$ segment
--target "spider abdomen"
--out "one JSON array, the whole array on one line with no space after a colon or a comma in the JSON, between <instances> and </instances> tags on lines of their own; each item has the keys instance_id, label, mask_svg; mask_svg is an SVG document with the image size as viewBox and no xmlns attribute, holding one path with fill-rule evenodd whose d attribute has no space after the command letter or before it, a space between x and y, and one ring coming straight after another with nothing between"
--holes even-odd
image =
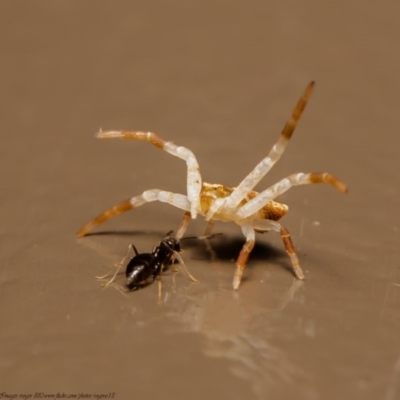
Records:
<instances>
[{"instance_id":1,"label":"spider abdomen","mask_svg":"<svg viewBox=\"0 0 400 400\"><path fill-rule=\"evenodd\" d=\"M261 219L266 219L276 221L280 220L287 212L288 210L288 206L282 203L274 202L275 201L270 201L267 205L262 208L258 213L258 218Z\"/></svg>"}]
</instances>

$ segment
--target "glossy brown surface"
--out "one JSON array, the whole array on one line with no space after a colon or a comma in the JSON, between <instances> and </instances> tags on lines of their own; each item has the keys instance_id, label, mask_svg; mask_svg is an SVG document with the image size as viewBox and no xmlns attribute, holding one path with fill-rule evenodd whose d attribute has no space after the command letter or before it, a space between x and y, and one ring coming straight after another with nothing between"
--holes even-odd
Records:
<instances>
[{"instance_id":1,"label":"glossy brown surface","mask_svg":"<svg viewBox=\"0 0 400 400\"><path fill-rule=\"evenodd\" d=\"M399 132L399 6L396 2L320 1L297 2L181 1L157 2L43 1L33 2L13 0L0 2L1 189L0 208L0 394L85 394L94 398L111 393L118 399L396 399L400 398L400 307ZM208 252L206 243L196 240L183 242L182 258L200 283L192 283L184 273L163 275L162 304L157 304L157 283L125 296L111 287L104 290L94 276L106 274L133 242L140 252L148 252L172 229L177 229L183 212L160 203L151 203L110 220L85 238L76 239L76 231L91 218L122 200L154 188L184 193L186 189L186 163L143 142L95 139L94 135L100 128L152 131L196 153L204 181L234 187L269 152L308 81L316 79L315 91L282 159L254 190L260 190L294 172L328 171L346 182L350 193L343 195L327 185L312 185L293 188L278 199L291 208L281 222L290 231L306 280L295 280L279 234L258 234L239 292L231 290L236 258L244 241L238 226L217 222L213 231L225 234L210 241L213 253ZM190 223L187 235L201 235L207 224L200 218Z\"/></svg>"}]
</instances>

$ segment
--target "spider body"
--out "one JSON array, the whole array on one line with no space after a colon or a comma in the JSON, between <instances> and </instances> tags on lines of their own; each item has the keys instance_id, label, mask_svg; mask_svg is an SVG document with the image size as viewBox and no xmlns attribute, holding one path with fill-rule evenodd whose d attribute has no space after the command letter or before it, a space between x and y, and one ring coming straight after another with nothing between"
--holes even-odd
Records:
<instances>
[{"instance_id":1,"label":"spider body","mask_svg":"<svg viewBox=\"0 0 400 400\"><path fill-rule=\"evenodd\" d=\"M203 183L201 192L200 193L200 209L198 210L199 214L206 216L217 199L226 199L231 195L235 188L231 188L218 184ZM253 219L267 219L276 221L283 217L288 212L288 206L282 203L279 203L272 200L250 217ZM255 191L250 191L234 210L222 210L214 213L212 217L213 220L217 220L225 222L236 222L237 214L238 210L247 203L258 195L260 194ZM240 224L240 218L238 218L239 226Z\"/></svg>"},{"instance_id":2,"label":"spider body","mask_svg":"<svg viewBox=\"0 0 400 400\"><path fill-rule=\"evenodd\" d=\"M278 222L288 212L288 207L284 204L273 201L279 196L294 186L307 184L328 183L343 193L347 191L346 185L329 173L298 173L288 176L259 193L253 190L255 187L281 157L292 135L313 90L314 82L311 82L298 102L277 141L268 154L236 187L231 188L218 184L203 183L196 158L190 150L184 147L176 145L151 132L125 131L113 131L101 132L97 133L97 138L120 138L147 141L157 147L185 161L187 165L187 195L156 189L148 190L139 195L124 201L107 210L86 224L78 233L78 237L82 237L98 225L117 215L152 201L162 201L185 211L184 216L176 235L177 240L182 238L192 218L196 218L197 214L203 215L208 223L205 235L210 234L214 221L233 222L239 225L246 239L245 243L237 259L233 282L233 288L238 290L248 257L255 243L255 233L273 230L280 234L287 252L291 260L293 271L298 279L304 279L304 274L301 268L288 230Z\"/></svg>"}]
</instances>

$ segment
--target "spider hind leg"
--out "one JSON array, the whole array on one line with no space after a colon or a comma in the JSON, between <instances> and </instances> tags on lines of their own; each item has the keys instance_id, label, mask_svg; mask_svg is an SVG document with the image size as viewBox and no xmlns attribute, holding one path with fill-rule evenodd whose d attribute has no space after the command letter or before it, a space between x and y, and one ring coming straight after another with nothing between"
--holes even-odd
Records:
<instances>
[{"instance_id":1,"label":"spider hind leg","mask_svg":"<svg viewBox=\"0 0 400 400\"><path fill-rule=\"evenodd\" d=\"M233 289L238 291L242 278L243 272L245 268L247 260L254 246L255 242L255 232L253 228L249 225L241 225L242 231L246 238L246 242L243 246L236 263L236 269L234 274L233 283Z\"/></svg>"},{"instance_id":2,"label":"spider hind leg","mask_svg":"<svg viewBox=\"0 0 400 400\"><path fill-rule=\"evenodd\" d=\"M304 280L305 278L304 274L300 266L299 262L289 231L285 228L281 226L280 231L281 237L283 241L285 248L285 249L291 260L293 271L296 277L300 280Z\"/></svg>"},{"instance_id":3,"label":"spider hind leg","mask_svg":"<svg viewBox=\"0 0 400 400\"><path fill-rule=\"evenodd\" d=\"M304 274L301 268L289 231L279 223L275 221L269 220L264 220L258 219L252 221L252 226L256 231L260 231L265 232L271 230L273 230L280 233L282 239L285 247L285 249L291 260L292 268L295 275L299 280L304 280L305 278Z\"/></svg>"}]
</instances>

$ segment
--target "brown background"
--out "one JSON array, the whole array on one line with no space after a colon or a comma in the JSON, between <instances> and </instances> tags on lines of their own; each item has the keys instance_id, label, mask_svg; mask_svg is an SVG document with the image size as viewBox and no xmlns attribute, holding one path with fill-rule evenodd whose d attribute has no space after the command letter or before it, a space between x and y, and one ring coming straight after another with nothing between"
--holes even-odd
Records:
<instances>
[{"instance_id":1,"label":"brown background","mask_svg":"<svg viewBox=\"0 0 400 400\"><path fill-rule=\"evenodd\" d=\"M1 155L0 240L1 329L0 394L58 393L115 394L117 399L244 399L399 399L400 393L399 108L399 6L393 1L189 1L11 1L0 2L1 51L0 78ZM239 292L231 290L235 258L244 240L237 226L219 223L214 230L225 234L211 242L218 258L213 262L202 241L186 242L183 257L200 284L192 284L183 273L163 277L163 305L157 305L157 284L124 296L112 288L103 291L93 276L105 273L122 257L131 241L143 252L148 251L171 229L176 229L182 212L157 202L110 221L96 231L104 233L77 240L74 235L81 225L114 203L151 188L185 192L185 163L144 143L96 140L93 135L98 129L149 129L196 152L205 181L235 186L271 148L303 89L312 78L317 81L316 91L284 157L258 188L263 188L293 172L328 171L344 179L351 191L345 196L324 185L295 188L280 198L291 206L284 223L292 233L307 280L302 284L294 279L280 239L276 234L260 235ZM201 235L206 224L200 219L191 225L188 234Z\"/></svg>"}]
</instances>

